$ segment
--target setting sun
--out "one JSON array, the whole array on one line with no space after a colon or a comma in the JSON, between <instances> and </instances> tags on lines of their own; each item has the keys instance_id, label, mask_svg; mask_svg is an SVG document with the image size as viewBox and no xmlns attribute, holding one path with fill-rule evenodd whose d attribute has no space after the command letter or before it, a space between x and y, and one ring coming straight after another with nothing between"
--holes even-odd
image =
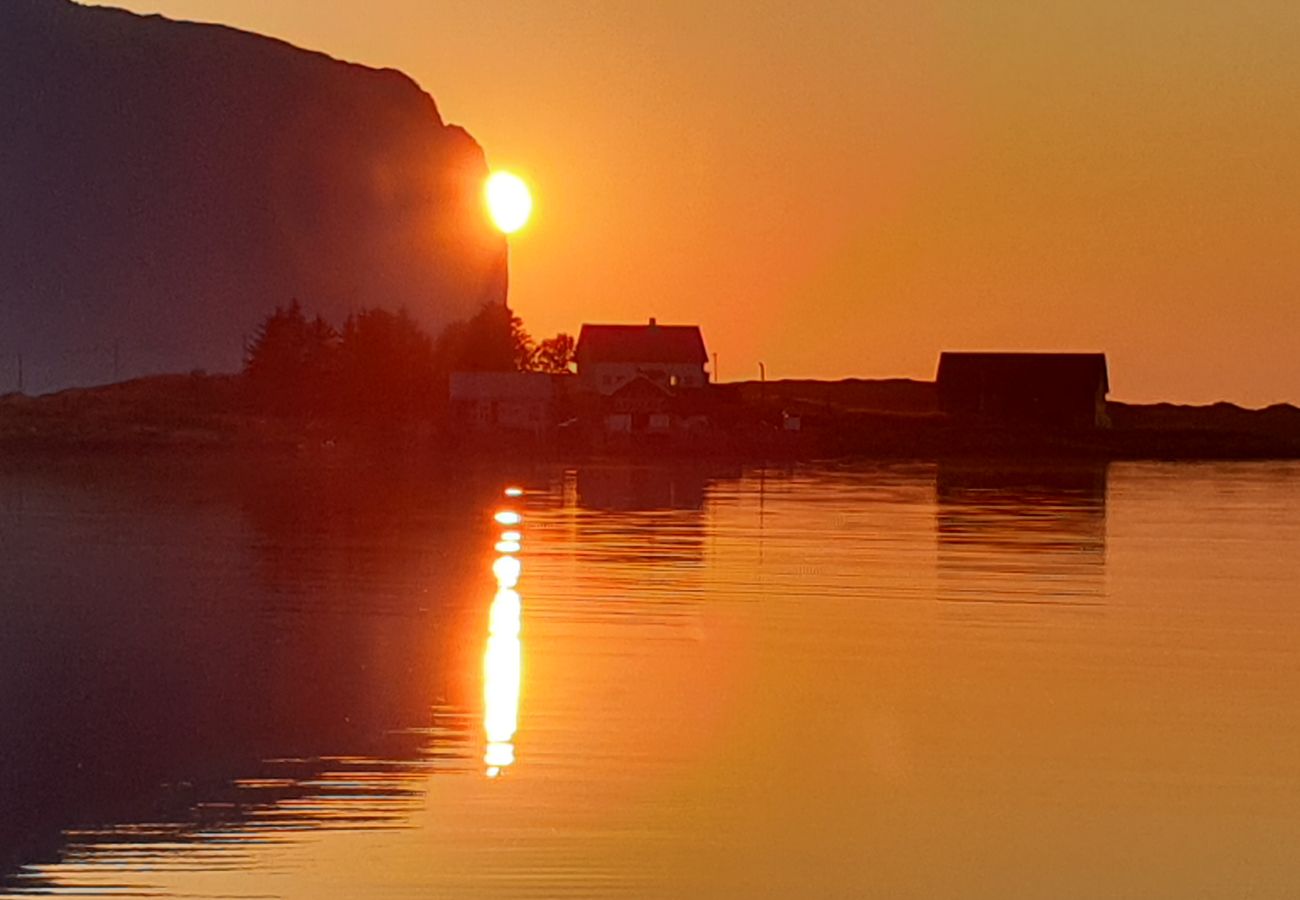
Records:
<instances>
[{"instance_id":1,"label":"setting sun","mask_svg":"<svg viewBox=\"0 0 1300 900\"><path fill-rule=\"evenodd\" d=\"M494 223L498 229L507 234L511 234L517 231L527 223L532 209L532 198L529 189L523 180L514 174L503 171L496 171L488 178L485 189L485 194L488 210Z\"/></svg>"}]
</instances>

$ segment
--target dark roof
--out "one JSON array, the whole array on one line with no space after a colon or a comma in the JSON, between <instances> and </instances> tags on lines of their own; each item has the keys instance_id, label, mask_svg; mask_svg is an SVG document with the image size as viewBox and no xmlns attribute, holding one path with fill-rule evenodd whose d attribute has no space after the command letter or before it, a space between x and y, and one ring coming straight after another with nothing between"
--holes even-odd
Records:
<instances>
[{"instance_id":1,"label":"dark roof","mask_svg":"<svg viewBox=\"0 0 1300 900\"><path fill-rule=\"evenodd\" d=\"M610 362L682 364L704 364L708 360L699 326L659 325L652 320L648 325L599 325L583 324L576 349L577 364Z\"/></svg>"},{"instance_id":2,"label":"dark roof","mask_svg":"<svg viewBox=\"0 0 1300 900\"><path fill-rule=\"evenodd\" d=\"M940 357L937 380L941 389L947 384L966 383L981 380L996 384L1033 383L1043 387L1072 388L1095 391L1099 381L1104 392L1109 392L1108 370L1105 353L1047 353L943 352Z\"/></svg>"}]
</instances>

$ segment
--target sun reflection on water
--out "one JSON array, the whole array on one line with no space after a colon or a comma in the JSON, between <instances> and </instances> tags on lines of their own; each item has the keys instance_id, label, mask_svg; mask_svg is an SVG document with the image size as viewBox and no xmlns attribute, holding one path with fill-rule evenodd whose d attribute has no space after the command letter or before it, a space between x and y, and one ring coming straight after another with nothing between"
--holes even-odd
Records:
<instances>
[{"instance_id":1,"label":"sun reflection on water","mask_svg":"<svg viewBox=\"0 0 1300 900\"><path fill-rule=\"evenodd\" d=\"M497 583L497 590L489 612L488 636L484 656L484 728L487 742L484 757L487 777L496 778L515 761L514 737L517 729L521 679L521 643L520 638L521 598L516 590L522 567L515 554L521 550L522 534L516 530L503 532L494 548L500 555L493 561L492 570ZM517 526L523 519L516 511L502 510L493 517L499 524ZM506 496L518 496L518 489L506 489Z\"/></svg>"},{"instance_id":2,"label":"sun reflection on water","mask_svg":"<svg viewBox=\"0 0 1300 900\"><path fill-rule=\"evenodd\" d=\"M516 586L521 572L521 565L516 557L509 555L502 555L495 560L492 570L500 588L512 588Z\"/></svg>"}]
</instances>

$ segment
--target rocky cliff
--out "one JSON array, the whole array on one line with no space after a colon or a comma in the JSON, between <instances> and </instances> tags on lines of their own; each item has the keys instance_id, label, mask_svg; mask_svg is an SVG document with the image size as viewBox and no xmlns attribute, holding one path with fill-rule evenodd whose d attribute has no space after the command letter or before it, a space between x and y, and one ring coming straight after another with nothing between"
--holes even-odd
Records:
<instances>
[{"instance_id":1,"label":"rocky cliff","mask_svg":"<svg viewBox=\"0 0 1300 900\"><path fill-rule=\"evenodd\" d=\"M58 0L5 0L0 5L0 394L17 386L18 353L28 393L155 372L238 368L244 336L271 307L296 299L336 320L363 306L405 307L433 330L504 291L504 244L488 227L478 199L486 168L482 151L464 129L444 123L433 99L402 73L349 64L272 39L219 26L186 23Z\"/></svg>"}]
</instances>

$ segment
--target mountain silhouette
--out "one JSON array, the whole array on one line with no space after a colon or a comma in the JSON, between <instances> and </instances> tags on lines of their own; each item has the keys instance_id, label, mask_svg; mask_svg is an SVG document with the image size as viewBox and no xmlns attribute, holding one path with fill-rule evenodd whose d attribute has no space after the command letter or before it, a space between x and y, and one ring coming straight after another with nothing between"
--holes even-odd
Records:
<instances>
[{"instance_id":1,"label":"mountain silhouette","mask_svg":"<svg viewBox=\"0 0 1300 900\"><path fill-rule=\"evenodd\" d=\"M17 354L23 354L28 393L165 371L235 370L241 362L243 336L273 307L298 297L306 309L337 320L364 307L404 308L430 329L465 316L504 289L504 240L489 228L479 196L486 169L483 151L462 128L444 123L433 99L403 74L338 61L276 40L221 26L188 23L58 0L5 0L0 7L0 394L16 386Z\"/></svg>"}]
</instances>

